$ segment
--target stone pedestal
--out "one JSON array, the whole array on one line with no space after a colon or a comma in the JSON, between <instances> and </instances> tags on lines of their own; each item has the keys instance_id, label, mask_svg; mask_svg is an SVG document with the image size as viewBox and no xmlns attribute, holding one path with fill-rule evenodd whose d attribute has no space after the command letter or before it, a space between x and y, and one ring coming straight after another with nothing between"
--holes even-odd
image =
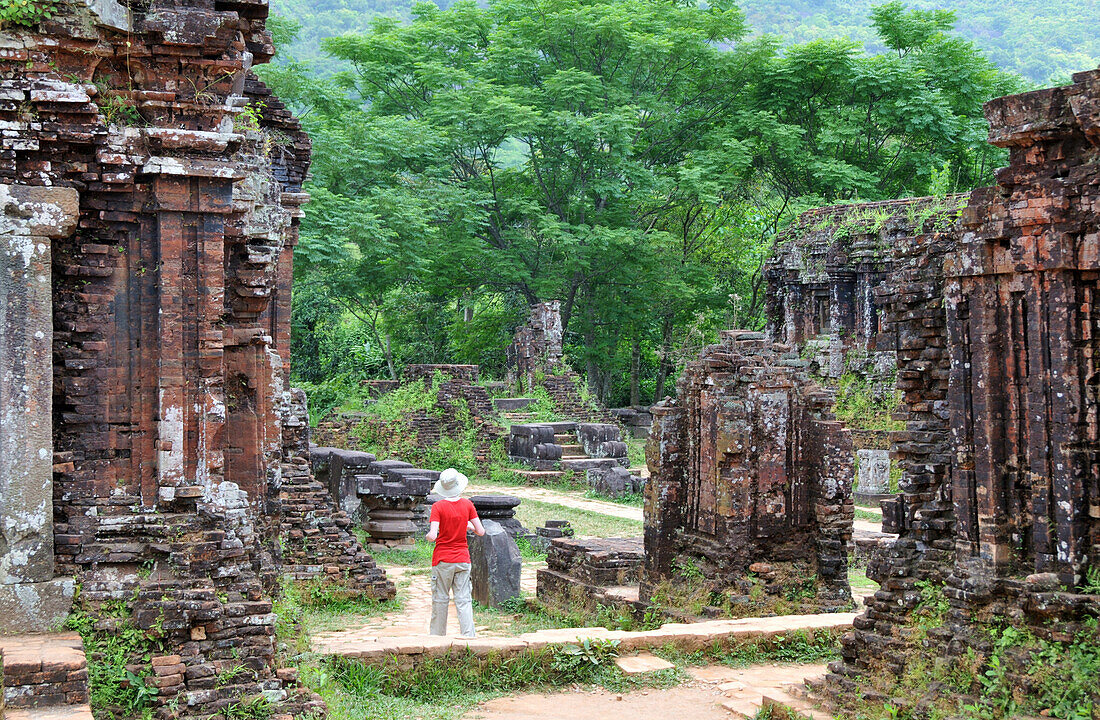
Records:
<instances>
[{"instance_id":1,"label":"stone pedestal","mask_svg":"<svg viewBox=\"0 0 1100 720\"><path fill-rule=\"evenodd\" d=\"M490 520L482 520L486 531L484 536L479 537L472 533L468 533L467 540L471 558L471 575L473 599L482 604L493 607L497 607L507 600L521 595L521 581L522 559L516 543L505 529L497 522Z\"/></svg>"},{"instance_id":2,"label":"stone pedestal","mask_svg":"<svg viewBox=\"0 0 1100 720\"><path fill-rule=\"evenodd\" d=\"M357 493L362 502L365 526L372 548L405 546L413 544L418 530L414 512L424 501L432 485L438 478L439 472L414 467L399 460L375 461L369 466L367 474L357 476Z\"/></svg>"},{"instance_id":3,"label":"stone pedestal","mask_svg":"<svg viewBox=\"0 0 1100 720\"><path fill-rule=\"evenodd\" d=\"M493 521L500 524L509 535L516 539L520 537L531 537L531 533L515 518L515 510L519 505L521 501L518 497L506 495L475 495L470 498L482 521Z\"/></svg>"},{"instance_id":4,"label":"stone pedestal","mask_svg":"<svg viewBox=\"0 0 1100 720\"><path fill-rule=\"evenodd\" d=\"M858 464L858 479L856 491L856 499L866 498L874 500L878 496L889 495L891 466L889 450L861 449L857 452Z\"/></svg>"},{"instance_id":5,"label":"stone pedestal","mask_svg":"<svg viewBox=\"0 0 1100 720\"><path fill-rule=\"evenodd\" d=\"M75 228L79 212L79 193L69 188L0 185L0 609L0 634L48 631L68 613L73 592L73 580L55 579L53 548L53 441L52 437L53 357L51 239L69 236Z\"/></svg>"}]
</instances>

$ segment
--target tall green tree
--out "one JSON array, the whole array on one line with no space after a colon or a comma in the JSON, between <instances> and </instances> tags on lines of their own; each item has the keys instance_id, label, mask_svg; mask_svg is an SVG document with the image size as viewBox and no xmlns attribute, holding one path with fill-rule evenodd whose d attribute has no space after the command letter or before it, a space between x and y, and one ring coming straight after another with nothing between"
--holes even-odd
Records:
<instances>
[{"instance_id":1,"label":"tall green tree","mask_svg":"<svg viewBox=\"0 0 1100 720\"><path fill-rule=\"evenodd\" d=\"M776 39L750 39L741 12L727 1L702 6L677 0L492 0L487 8L463 1L444 11L431 4L415 5L410 22L376 17L368 32L327 39L324 50L346 70L326 77L286 57L264 76L299 112L314 141L313 176L296 268L298 286L322 297L296 327L303 331L360 322L365 355L392 377L407 360L477 362L499 367L505 341L531 301L561 300L569 354L605 400L638 402L661 396L686 355L716 328L757 322L762 298L760 267L776 234L798 211L829 202L925 194L945 176L960 190L985 182L999 159L986 142L981 102L1016 87L1017 81L993 68L972 45L951 34L951 13L912 11L896 2L877 8L872 19L886 51L872 56L849 41L819 41L780 50ZM315 315L324 307L339 308L340 322L320 323ZM325 342L300 343L321 353Z\"/></svg>"}]
</instances>

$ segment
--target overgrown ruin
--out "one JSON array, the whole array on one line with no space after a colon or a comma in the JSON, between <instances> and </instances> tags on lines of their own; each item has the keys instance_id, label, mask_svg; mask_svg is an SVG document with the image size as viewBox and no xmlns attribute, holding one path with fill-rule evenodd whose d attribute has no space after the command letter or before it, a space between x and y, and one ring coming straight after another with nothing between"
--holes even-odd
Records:
<instances>
[{"instance_id":1,"label":"overgrown ruin","mask_svg":"<svg viewBox=\"0 0 1100 720\"><path fill-rule=\"evenodd\" d=\"M0 626L6 632L50 629L68 613L76 578L80 613L106 618L94 631L132 625L148 635L151 661L140 673L155 690L154 707L172 716L206 717L232 704L269 703L292 712L323 706L277 666L271 596L284 571L305 582L322 579L351 594L385 597L393 591L310 471L303 395L288 388L291 269L311 145L297 123L249 69L273 54L263 2L124 5L108 2L62 3L33 30L6 30L0 59L0 195L4 204L3 340L0 397L10 415L1 427L3 516L0 526Z\"/></svg>"},{"instance_id":2,"label":"overgrown ruin","mask_svg":"<svg viewBox=\"0 0 1100 720\"><path fill-rule=\"evenodd\" d=\"M831 697L845 708L884 699L925 710L954 696L997 702L997 692L1007 692L1022 709L1039 711L1033 653L1044 640L1065 646L1088 633L1086 619L1100 617L1100 598L1077 590L1100 564L1100 488L1097 484L1096 310L1095 301L1100 214L1100 71L1076 74L1073 85L998 99L987 104L991 143L1010 149L1010 165L998 173L999 186L974 191L958 225L946 232L921 235L900 242L896 254L908 269L886 296L889 317L899 339L899 384L905 391L907 428L892 439L904 467L901 496L883 509L900 537L874 559L869 574L882 585L844 643L844 661L833 665L828 685ZM1002 674L978 684L973 671L996 655ZM1005 653L999 644L1006 624L1016 628L1014 652ZM940 681L941 688L905 685L916 672ZM1083 682L1088 678L1064 677L1060 687Z\"/></svg>"}]
</instances>

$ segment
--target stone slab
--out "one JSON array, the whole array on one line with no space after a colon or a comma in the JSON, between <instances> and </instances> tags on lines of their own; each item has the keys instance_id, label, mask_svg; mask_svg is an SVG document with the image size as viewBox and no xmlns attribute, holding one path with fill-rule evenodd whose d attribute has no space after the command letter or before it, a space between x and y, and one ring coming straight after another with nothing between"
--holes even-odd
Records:
<instances>
[{"instance_id":1,"label":"stone slab","mask_svg":"<svg viewBox=\"0 0 1100 720\"><path fill-rule=\"evenodd\" d=\"M0 614L0 636L12 635L31 632L47 632L55 630L62 624L71 609L75 586L74 580L70 578L58 578L50 581L33 583L13 584L0 584L0 606L3 610Z\"/></svg>"},{"instance_id":2,"label":"stone slab","mask_svg":"<svg viewBox=\"0 0 1100 720\"><path fill-rule=\"evenodd\" d=\"M641 653L637 655L620 657L616 659L616 664L625 675L637 675L664 670L673 669L675 666L671 663L663 659L648 653Z\"/></svg>"}]
</instances>

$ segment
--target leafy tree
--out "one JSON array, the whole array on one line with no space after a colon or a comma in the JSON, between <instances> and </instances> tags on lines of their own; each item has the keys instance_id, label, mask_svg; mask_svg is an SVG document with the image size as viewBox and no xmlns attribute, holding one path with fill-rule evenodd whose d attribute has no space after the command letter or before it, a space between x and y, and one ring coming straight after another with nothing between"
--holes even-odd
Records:
<instances>
[{"instance_id":1,"label":"leafy tree","mask_svg":"<svg viewBox=\"0 0 1100 720\"><path fill-rule=\"evenodd\" d=\"M363 349L347 352L368 371L394 376L405 361L466 361L501 369L504 346L531 301L560 299L569 355L603 400L639 402L662 396L677 369L717 328L758 324L762 295L760 267L776 234L797 212L827 202L894 197L986 183L1000 152L986 145L982 101L1015 88L1019 81L995 69L971 44L951 34L951 13L908 9L896 2L875 9L872 20L885 51L870 56L849 40L816 41L780 50L775 38L750 39L741 12L724 1L705 7L669 0L495 0L486 8L463 1L444 11L429 3L414 6L410 22L375 17L368 32L325 39L323 48L346 70L327 76L286 54L263 74L298 112L314 140L313 176L296 266L298 289L316 296L295 316L295 353L315 353L305 365L319 374L345 365L315 333L327 332ZM293 33L293 23L276 23L279 33ZM348 323L359 324L360 334L344 332Z\"/></svg>"}]
</instances>

